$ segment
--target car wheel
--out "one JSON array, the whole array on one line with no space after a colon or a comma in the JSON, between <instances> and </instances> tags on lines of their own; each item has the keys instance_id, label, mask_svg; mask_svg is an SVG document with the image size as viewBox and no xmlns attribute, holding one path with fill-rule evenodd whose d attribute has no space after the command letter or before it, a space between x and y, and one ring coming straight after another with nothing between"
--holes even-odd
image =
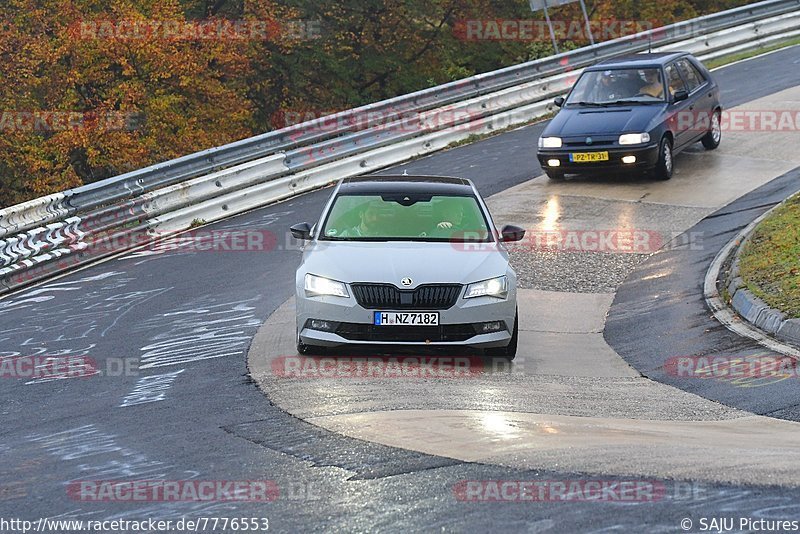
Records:
<instances>
[{"instance_id":1,"label":"car wheel","mask_svg":"<svg viewBox=\"0 0 800 534\"><path fill-rule=\"evenodd\" d=\"M549 179L555 181L559 181L563 180L565 176L563 172L550 170L546 170L545 172Z\"/></svg>"},{"instance_id":2,"label":"car wheel","mask_svg":"<svg viewBox=\"0 0 800 534\"><path fill-rule=\"evenodd\" d=\"M484 352L486 356L494 358L503 358L510 361L515 359L518 343L518 312L515 316L511 339L508 345L504 347L488 349Z\"/></svg>"},{"instance_id":3,"label":"car wheel","mask_svg":"<svg viewBox=\"0 0 800 534\"><path fill-rule=\"evenodd\" d=\"M706 134L701 140L704 147L709 150L715 149L720 145L722 131L721 133L720 112L715 110L711 118L711 123L709 131Z\"/></svg>"},{"instance_id":4,"label":"car wheel","mask_svg":"<svg viewBox=\"0 0 800 534\"><path fill-rule=\"evenodd\" d=\"M669 180L673 174L673 159L672 144L668 137L664 136L662 139L659 146L659 157L655 169L655 177L660 180Z\"/></svg>"}]
</instances>

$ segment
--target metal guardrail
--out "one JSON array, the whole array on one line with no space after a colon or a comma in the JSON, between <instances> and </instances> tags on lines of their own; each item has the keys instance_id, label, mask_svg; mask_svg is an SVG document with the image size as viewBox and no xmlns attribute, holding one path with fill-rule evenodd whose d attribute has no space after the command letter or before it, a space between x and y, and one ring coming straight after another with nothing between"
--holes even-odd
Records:
<instances>
[{"instance_id":1,"label":"metal guardrail","mask_svg":"<svg viewBox=\"0 0 800 534\"><path fill-rule=\"evenodd\" d=\"M580 68L605 57L646 50L650 44L661 45L800 9L800 0L770 0L652 30L487 73L350 110L165 162L105 180L32 201L0 211L0 239L11 233L18 233L68 215L127 198L132 198L142 193L281 151L289 151L371 127L369 122L363 123L360 119L376 113L384 117L420 112L495 91L563 71L565 67ZM341 126L334 129L323 127L332 121Z\"/></svg>"},{"instance_id":2,"label":"metal guardrail","mask_svg":"<svg viewBox=\"0 0 800 534\"><path fill-rule=\"evenodd\" d=\"M305 191L347 175L359 174L438 149L474 133L484 133L547 113L550 98L567 90L583 67L609 57L655 49L686 49L699 55L719 55L730 49L746 48L800 31L800 0L769 0L476 76L350 110L148 167L140 170L0 210L0 294L64 270L143 244L168 233L184 229L195 219L214 220ZM360 120L378 116L380 120Z\"/></svg>"}]
</instances>

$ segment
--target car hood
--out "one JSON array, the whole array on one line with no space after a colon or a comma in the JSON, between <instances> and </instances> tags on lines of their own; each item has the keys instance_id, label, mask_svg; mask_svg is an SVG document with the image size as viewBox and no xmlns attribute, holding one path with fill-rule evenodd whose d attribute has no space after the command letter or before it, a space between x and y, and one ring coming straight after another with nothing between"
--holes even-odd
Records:
<instances>
[{"instance_id":1,"label":"car hood","mask_svg":"<svg viewBox=\"0 0 800 534\"><path fill-rule=\"evenodd\" d=\"M592 134L611 134L637 132L648 132L653 119L662 113L665 106L652 104L650 105L617 106L602 108L583 107L579 108L563 108L552 120L545 129L543 135L565 137Z\"/></svg>"},{"instance_id":2,"label":"car hood","mask_svg":"<svg viewBox=\"0 0 800 534\"><path fill-rule=\"evenodd\" d=\"M309 245L304 255L304 263L298 271L298 284L306 272L349 283L360 282L390 283L402 288L400 281L407 277L413 279L410 288L429 283L456 283L465 284L506 274L508 269L508 255L494 243L467 244L451 243L395 242L356 242L350 243L317 241Z\"/></svg>"}]
</instances>

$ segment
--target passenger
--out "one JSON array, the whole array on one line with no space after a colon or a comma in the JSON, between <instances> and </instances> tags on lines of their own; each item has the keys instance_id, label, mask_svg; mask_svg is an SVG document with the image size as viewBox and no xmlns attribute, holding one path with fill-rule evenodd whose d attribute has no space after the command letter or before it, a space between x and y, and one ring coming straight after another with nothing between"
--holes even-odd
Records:
<instances>
[{"instance_id":1,"label":"passenger","mask_svg":"<svg viewBox=\"0 0 800 534\"><path fill-rule=\"evenodd\" d=\"M459 202L447 202L438 207L437 211L438 215L438 221L430 235L437 237L451 237L459 233L463 234L465 222L463 205Z\"/></svg>"},{"instance_id":2,"label":"passenger","mask_svg":"<svg viewBox=\"0 0 800 534\"><path fill-rule=\"evenodd\" d=\"M445 206L441 213L442 220L437 223L437 228L446 229L459 228L463 220L463 207L459 204L452 204L452 203Z\"/></svg>"},{"instance_id":3,"label":"passenger","mask_svg":"<svg viewBox=\"0 0 800 534\"><path fill-rule=\"evenodd\" d=\"M677 91L679 90L686 89L682 79L679 74L677 68L673 66L668 66L667 68L669 87L670 96L674 96Z\"/></svg>"},{"instance_id":4,"label":"passenger","mask_svg":"<svg viewBox=\"0 0 800 534\"><path fill-rule=\"evenodd\" d=\"M664 98L664 90L663 83L661 79L660 71L656 69L646 69L644 73L647 84L640 89L639 93L651 96L657 98Z\"/></svg>"}]
</instances>

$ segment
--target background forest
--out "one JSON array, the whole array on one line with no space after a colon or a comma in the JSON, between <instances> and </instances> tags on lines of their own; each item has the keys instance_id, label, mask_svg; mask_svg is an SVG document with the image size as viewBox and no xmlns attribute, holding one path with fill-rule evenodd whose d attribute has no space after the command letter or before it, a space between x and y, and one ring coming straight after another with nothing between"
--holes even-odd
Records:
<instances>
[{"instance_id":1,"label":"background forest","mask_svg":"<svg viewBox=\"0 0 800 534\"><path fill-rule=\"evenodd\" d=\"M464 40L465 20L542 19L542 13L531 13L527 0L338 0L332 3L307 0L264 1L214 0L2 0L0 16L0 207L120 174L144 166L274 129L302 118L311 118L552 54L551 40ZM649 21L658 26L747 3L733 0L690 0L622 1L586 0L591 20ZM218 23L224 22L267 23L267 37L169 38L156 31L148 38L131 38L121 25L124 20L150 24L154 21ZM558 8L550 17L561 20L582 20L579 3ZM585 44L565 40L559 45L566 50Z\"/></svg>"}]
</instances>

